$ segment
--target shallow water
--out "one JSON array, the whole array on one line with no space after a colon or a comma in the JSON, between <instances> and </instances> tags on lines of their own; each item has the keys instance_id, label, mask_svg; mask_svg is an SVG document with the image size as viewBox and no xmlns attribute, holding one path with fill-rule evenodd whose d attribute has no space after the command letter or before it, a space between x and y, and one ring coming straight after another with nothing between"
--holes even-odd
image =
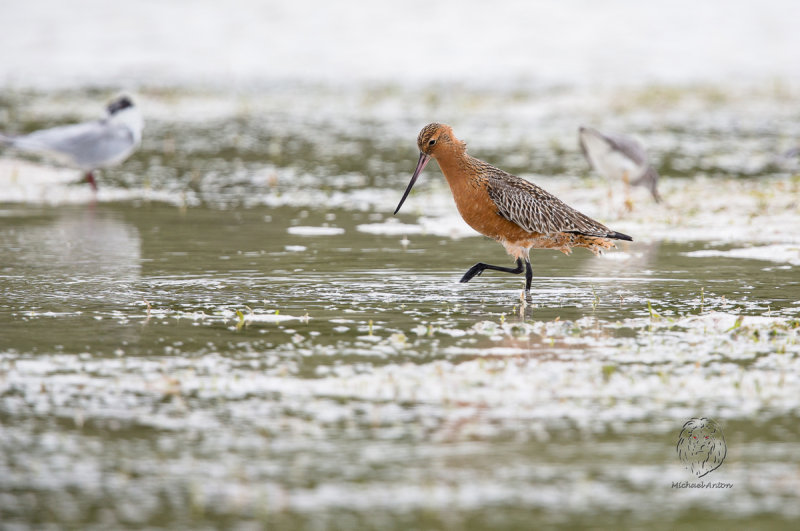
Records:
<instances>
[{"instance_id":1,"label":"shallow water","mask_svg":"<svg viewBox=\"0 0 800 531\"><path fill-rule=\"evenodd\" d=\"M799 136L791 98L773 91L716 94L706 114L693 113L710 102L707 90L692 88L673 94L668 110L648 102L661 90L633 91L612 125L643 136L663 168L665 205L656 206L636 191L634 212L619 210L620 193L608 200L606 183L590 174L576 149L575 129L618 95L581 93L506 95L499 115L496 96L477 91L442 101L388 89L339 94L309 87L294 107L291 92L279 88L261 95L144 91L149 116L144 147L120 168L104 172L96 199L75 173L4 154L0 168L0 507L7 526L251 528L258 526L340 528L528 528L530 524L611 527L621 519L639 527L670 528L706 523L780 528L799 518L800 302L797 166L775 156ZM391 215L416 161L415 135L427 115L448 116L469 107L458 129L474 154L525 175L636 240L606 254L533 252L534 284L530 302L520 301L523 278L488 272L465 285L458 279L475 261L510 264L500 245L472 234L458 219L442 177L431 166L396 219ZM728 489L677 489L672 482L697 481L678 461L675 446L683 423L696 416L714 417L723 427L729 452L722 466L703 480L734 485ZM56 122L92 115L89 97L66 91L55 95L9 93L1 130L39 128L51 110L69 108Z\"/></svg>"}]
</instances>

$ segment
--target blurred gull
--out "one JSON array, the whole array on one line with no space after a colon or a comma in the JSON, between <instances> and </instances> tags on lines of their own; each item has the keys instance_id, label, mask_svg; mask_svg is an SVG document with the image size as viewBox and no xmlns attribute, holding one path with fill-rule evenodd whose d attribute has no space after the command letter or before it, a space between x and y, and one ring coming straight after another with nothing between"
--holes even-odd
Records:
<instances>
[{"instance_id":1,"label":"blurred gull","mask_svg":"<svg viewBox=\"0 0 800 531\"><path fill-rule=\"evenodd\" d=\"M70 166L78 168L86 172L85 178L96 192L97 186L93 174L94 170L119 164L131 155L138 147L142 139L143 117L129 96L121 96L110 103L107 107L107 116L99 120L41 130L24 135L11 137L0 133L0 144L5 144L21 151L47 154Z\"/></svg>"},{"instance_id":2,"label":"blurred gull","mask_svg":"<svg viewBox=\"0 0 800 531\"><path fill-rule=\"evenodd\" d=\"M631 201L628 195L628 185L647 187L656 202L660 202L661 198L657 190L659 175L655 168L649 164L648 156L643 146L633 138L612 134L604 134L592 128L586 127L579 127L579 141L581 150L591 167L607 178L610 183L621 179L625 183L626 193L626 206L631 209Z\"/></svg>"},{"instance_id":3,"label":"blurred gull","mask_svg":"<svg viewBox=\"0 0 800 531\"><path fill-rule=\"evenodd\" d=\"M786 158L791 158L795 157L800 154L800 147L796 147L786 151L783 155Z\"/></svg>"}]
</instances>

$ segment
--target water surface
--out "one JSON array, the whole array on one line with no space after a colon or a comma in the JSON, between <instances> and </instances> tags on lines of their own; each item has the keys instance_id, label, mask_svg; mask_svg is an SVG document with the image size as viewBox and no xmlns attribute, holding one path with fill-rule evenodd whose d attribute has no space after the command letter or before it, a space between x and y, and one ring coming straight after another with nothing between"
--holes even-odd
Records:
<instances>
[{"instance_id":1,"label":"water surface","mask_svg":"<svg viewBox=\"0 0 800 531\"><path fill-rule=\"evenodd\" d=\"M653 89L634 92L614 125L645 138L664 174L662 206L635 191L633 213L620 209L622 194L588 171L576 148L576 126L610 104L605 95L578 92L498 96L477 91L453 100L425 100L424 93L360 92L350 114L335 109L354 98L313 88L291 109L291 92L239 95L143 92L150 113L143 148L120 168L103 172L96 198L74 172L4 153L0 215L0 511L9 526L251 528L528 528L533 520L542 525L613 527L621 518L638 527L665 528L706 523L781 528L800 518L797 448L800 383L797 168L774 154L797 138L796 112L782 95L768 90L743 97L727 93L721 101L696 88L674 94L669 111L652 105ZM465 108L457 130L470 144L470 152L533 180L636 240L598 258L579 248L572 256L534 250L534 282L530 301L520 300L523 278L488 272L465 285L457 281L474 262L511 263L500 245L471 233L459 220L442 178L431 165L396 218L391 215L416 161L414 137L428 115L451 115ZM696 479L678 462L675 445L684 421L703 415L721 422L729 449L724 465L703 479L734 485L728 489L676 489L672 484ZM92 114L88 97L67 91L56 96L11 94L2 129L23 131ZM306 114L309 99L325 103L318 114ZM709 105L707 114L693 114L699 101ZM55 107L75 110L44 118ZM205 120L190 119L205 108Z\"/></svg>"}]
</instances>

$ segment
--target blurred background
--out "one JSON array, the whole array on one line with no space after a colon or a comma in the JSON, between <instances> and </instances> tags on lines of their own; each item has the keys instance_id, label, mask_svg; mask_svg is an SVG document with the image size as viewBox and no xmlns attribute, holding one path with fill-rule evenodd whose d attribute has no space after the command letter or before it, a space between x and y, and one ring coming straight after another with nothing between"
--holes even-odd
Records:
<instances>
[{"instance_id":1,"label":"blurred background","mask_svg":"<svg viewBox=\"0 0 800 531\"><path fill-rule=\"evenodd\" d=\"M705 524L787 529L800 519L798 451L800 398L800 236L800 4L788 0L635 2L626 0L381 2L298 0L161 1L5 0L0 5L0 132L12 135L101 118L113 97L129 93L144 118L143 142L125 162L96 172L96 193L71 165L0 145L0 528L473 529L564 527L671 529ZM416 163L418 130L433 120L451 124L473 155L534 182L634 240L601 257L535 251L532 301L521 302L522 279L488 273L463 286L457 280L475 261L507 265L502 247L479 236L460 220L440 171L431 163L397 216L392 215ZM592 169L577 144L580 125L627 135L641 143L658 173L662 201ZM681 465L674 448L684 422L703 415L719 420L729 448L725 463L702 480L733 485L730 489L677 489L674 482L699 481Z\"/></svg>"},{"instance_id":2,"label":"blurred background","mask_svg":"<svg viewBox=\"0 0 800 531\"><path fill-rule=\"evenodd\" d=\"M468 82L491 89L517 83L536 86L628 86L649 83L796 81L798 37L794 25L800 8L790 1L675 2L644 5L624 0L597 3L577 0L562 3L501 1L490 6L476 1L403 2L389 7L350 0L332 4L310 0L291 2L234 0L221 7L217 2L145 2L112 6L100 1L8 1L2 6L3 86L20 88L184 86L233 89L302 81L353 87L370 81L413 86L433 82Z\"/></svg>"}]
</instances>

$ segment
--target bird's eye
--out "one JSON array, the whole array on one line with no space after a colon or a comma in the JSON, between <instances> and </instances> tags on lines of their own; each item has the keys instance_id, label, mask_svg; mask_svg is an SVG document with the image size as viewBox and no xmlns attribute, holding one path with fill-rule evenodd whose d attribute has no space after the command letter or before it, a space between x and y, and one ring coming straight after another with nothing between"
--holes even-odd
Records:
<instances>
[{"instance_id":1,"label":"bird's eye","mask_svg":"<svg viewBox=\"0 0 800 531\"><path fill-rule=\"evenodd\" d=\"M429 146L433 146L436 142L436 139L431 139L428 143Z\"/></svg>"}]
</instances>

